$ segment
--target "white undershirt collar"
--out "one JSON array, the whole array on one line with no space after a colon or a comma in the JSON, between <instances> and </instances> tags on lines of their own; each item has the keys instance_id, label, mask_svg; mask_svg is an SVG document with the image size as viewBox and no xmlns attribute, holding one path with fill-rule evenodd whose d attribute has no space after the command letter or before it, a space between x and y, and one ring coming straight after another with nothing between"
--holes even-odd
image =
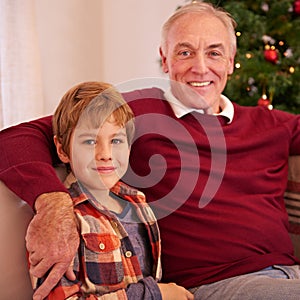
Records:
<instances>
[{"instance_id":1,"label":"white undershirt collar","mask_svg":"<svg viewBox=\"0 0 300 300\"><path fill-rule=\"evenodd\" d=\"M193 111L204 114L205 113L203 109L195 109L189 108L182 104L172 93L170 89L168 89L164 94L165 97L169 103L172 108L173 111L177 118L180 118L189 113L193 112ZM234 108L232 103L226 96L222 95L221 94L220 103L219 103L221 110L221 112L213 115L219 115L224 116L228 118L228 123L229 125L232 121L234 116Z\"/></svg>"}]
</instances>

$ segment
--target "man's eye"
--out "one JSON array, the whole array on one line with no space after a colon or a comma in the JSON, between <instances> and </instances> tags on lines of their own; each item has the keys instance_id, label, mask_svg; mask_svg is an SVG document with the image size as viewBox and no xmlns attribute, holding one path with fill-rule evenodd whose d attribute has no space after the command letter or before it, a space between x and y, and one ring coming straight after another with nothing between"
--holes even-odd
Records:
<instances>
[{"instance_id":1,"label":"man's eye","mask_svg":"<svg viewBox=\"0 0 300 300\"><path fill-rule=\"evenodd\" d=\"M179 52L179 56L184 57L186 57L191 56L191 52L187 50L185 51L183 51Z\"/></svg>"},{"instance_id":2,"label":"man's eye","mask_svg":"<svg viewBox=\"0 0 300 300\"><path fill-rule=\"evenodd\" d=\"M218 57L221 56L220 52L216 51L211 51L210 54L210 56L214 57Z\"/></svg>"}]
</instances>

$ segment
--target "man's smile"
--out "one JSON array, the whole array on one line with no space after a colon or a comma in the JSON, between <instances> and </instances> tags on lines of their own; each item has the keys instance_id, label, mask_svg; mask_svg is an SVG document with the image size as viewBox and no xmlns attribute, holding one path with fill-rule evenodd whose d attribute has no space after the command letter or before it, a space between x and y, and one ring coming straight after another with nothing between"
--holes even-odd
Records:
<instances>
[{"instance_id":1,"label":"man's smile","mask_svg":"<svg viewBox=\"0 0 300 300\"><path fill-rule=\"evenodd\" d=\"M208 86L213 82L211 81L201 81L203 82L197 81L190 81L192 82L188 82L188 84L194 87L204 87Z\"/></svg>"}]
</instances>

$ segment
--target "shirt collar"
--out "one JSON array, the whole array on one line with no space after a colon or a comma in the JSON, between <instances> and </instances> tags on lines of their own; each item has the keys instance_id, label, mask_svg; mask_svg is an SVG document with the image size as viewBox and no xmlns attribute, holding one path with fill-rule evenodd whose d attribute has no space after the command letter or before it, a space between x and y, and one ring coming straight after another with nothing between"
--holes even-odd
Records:
<instances>
[{"instance_id":1,"label":"shirt collar","mask_svg":"<svg viewBox=\"0 0 300 300\"><path fill-rule=\"evenodd\" d=\"M165 97L169 103L176 117L179 118L183 117L185 115L194 111L200 113L204 114L206 112L202 109L195 109L189 108L182 104L172 93L170 89L168 89L164 94ZM227 124L229 124L232 122L234 115L234 108L232 103L226 96L222 95L221 94L220 104L221 112L213 115L217 115L224 116L229 119L228 120Z\"/></svg>"}]
</instances>

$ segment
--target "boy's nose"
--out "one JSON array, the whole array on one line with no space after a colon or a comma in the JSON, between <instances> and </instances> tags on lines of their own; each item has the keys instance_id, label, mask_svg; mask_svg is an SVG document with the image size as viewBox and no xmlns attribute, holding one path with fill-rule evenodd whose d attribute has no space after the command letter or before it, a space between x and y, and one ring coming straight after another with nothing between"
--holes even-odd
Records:
<instances>
[{"instance_id":1,"label":"boy's nose","mask_svg":"<svg viewBox=\"0 0 300 300\"><path fill-rule=\"evenodd\" d=\"M100 160L102 160L107 161L112 159L112 151L111 147L106 146L102 145L101 145L95 148L95 159L99 161Z\"/></svg>"}]
</instances>

